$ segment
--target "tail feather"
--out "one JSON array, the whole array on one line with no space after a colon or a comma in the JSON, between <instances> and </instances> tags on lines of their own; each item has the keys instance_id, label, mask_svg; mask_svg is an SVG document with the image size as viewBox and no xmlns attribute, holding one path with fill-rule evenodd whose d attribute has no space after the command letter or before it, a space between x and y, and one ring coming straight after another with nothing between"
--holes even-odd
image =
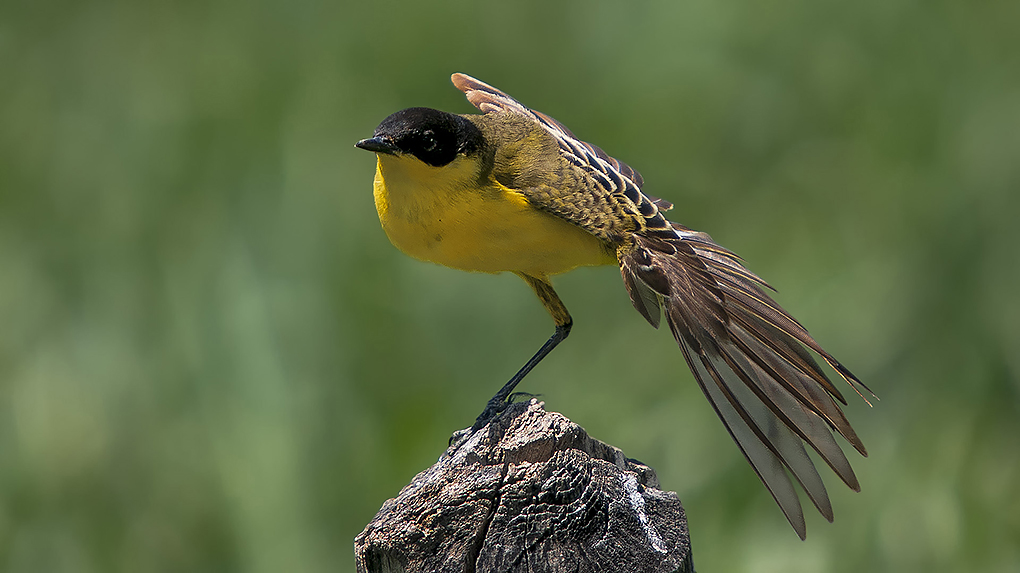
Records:
<instances>
[{"instance_id":1,"label":"tail feather","mask_svg":"<svg viewBox=\"0 0 1020 573\"><path fill-rule=\"evenodd\" d=\"M804 515L788 475L796 479L821 514L832 521L832 508L823 483L804 447L806 441L851 490L859 491L860 485L843 451L835 441L831 431L836 431L864 456L867 452L836 402L847 403L807 350L814 350L860 393L856 386L871 391L819 346L800 323L787 314L762 288L772 288L742 265L739 257L715 243L708 235L673 224L675 236L635 234L634 243L618 252L623 279L635 308L654 326L658 326L662 311L701 389L762 482L767 487L797 533L805 537Z\"/></svg>"}]
</instances>

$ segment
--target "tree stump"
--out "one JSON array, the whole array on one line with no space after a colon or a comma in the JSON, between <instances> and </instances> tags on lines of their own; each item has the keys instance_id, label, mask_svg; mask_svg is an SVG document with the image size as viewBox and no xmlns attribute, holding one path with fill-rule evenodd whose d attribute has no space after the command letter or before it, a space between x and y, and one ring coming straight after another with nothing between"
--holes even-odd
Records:
<instances>
[{"instance_id":1,"label":"tree stump","mask_svg":"<svg viewBox=\"0 0 1020 573\"><path fill-rule=\"evenodd\" d=\"M625 456L621 450L589 437L583 429L559 413L546 412L538 400L514 404L484 428L470 435L465 430L455 435L460 442L450 447L432 467L420 473L393 499L389 499L354 542L358 573L421 572L694 572L689 536L683 508L675 493L661 491L654 470Z\"/></svg>"}]
</instances>

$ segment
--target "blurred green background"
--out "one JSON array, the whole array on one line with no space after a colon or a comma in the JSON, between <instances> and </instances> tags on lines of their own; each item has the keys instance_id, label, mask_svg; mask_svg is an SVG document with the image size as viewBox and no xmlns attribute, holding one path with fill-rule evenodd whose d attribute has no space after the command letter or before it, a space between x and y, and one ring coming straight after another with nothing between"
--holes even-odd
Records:
<instances>
[{"instance_id":1,"label":"blurred green background","mask_svg":"<svg viewBox=\"0 0 1020 573\"><path fill-rule=\"evenodd\" d=\"M382 504L442 452L450 432L468 425L486 400L552 331L551 320L517 277L462 273L411 260L391 246L379 227L371 196L374 157L352 146L390 112L419 104L462 113L475 111L447 81L454 70L475 75L556 118L644 173L647 191L677 203L671 218L712 234L779 290L777 299L883 398L873 409L853 399L848 412L872 456L853 460L864 490L853 495L828 474L836 522L809 515L809 540L799 541L701 396L668 332L653 331L631 307L615 268L582 269L556 280L575 321L574 334L522 385L599 437L656 468L664 487L678 492L688 512L699 571L1020 571L1020 120L1020 2L998 1L823 0L598 2L264 2L3 2L0 13L0 570L20 572L179 571L353 571L352 540Z\"/></svg>"}]
</instances>

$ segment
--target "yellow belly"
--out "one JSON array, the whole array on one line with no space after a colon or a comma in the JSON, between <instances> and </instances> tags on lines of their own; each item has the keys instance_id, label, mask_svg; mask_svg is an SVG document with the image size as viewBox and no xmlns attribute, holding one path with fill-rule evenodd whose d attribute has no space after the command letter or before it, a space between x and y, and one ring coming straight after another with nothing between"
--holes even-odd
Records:
<instances>
[{"instance_id":1,"label":"yellow belly","mask_svg":"<svg viewBox=\"0 0 1020 573\"><path fill-rule=\"evenodd\" d=\"M426 165L412 158L380 155L374 186L375 202L383 229L393 244L412 257L464 270L488 272L514 271L540 277L568 271L579 266L616 264L615 252L600 240L575 225L533 208L522 194L494 183L483 189L472 188L457 182L474 180L471 171L475 166L461 157L441 169Z\"/></svg>"}]
</instances>

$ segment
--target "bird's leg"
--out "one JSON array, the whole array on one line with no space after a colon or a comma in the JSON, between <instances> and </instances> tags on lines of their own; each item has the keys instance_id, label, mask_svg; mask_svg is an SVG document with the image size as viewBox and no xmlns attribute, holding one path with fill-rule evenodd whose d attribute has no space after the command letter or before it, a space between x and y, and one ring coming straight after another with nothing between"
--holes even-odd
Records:
<instances>
[{"instance_id":1,"label":"bird's leg","mask_svg":"<svg viewBox=\"0 0 1020 573\"><path fill-rule=\"evenodd\" d=\"M518 273L533 289L555 322L555 332L535 354L488 402L483 412L479 415L471 429L472 433L483 427L494 417L504 410L514 389L529 372L564 339L568 336L572 325L572 320L565 306L555 292L548 280L534 277L522 273Z\"/></svg>"}]
</instances>

